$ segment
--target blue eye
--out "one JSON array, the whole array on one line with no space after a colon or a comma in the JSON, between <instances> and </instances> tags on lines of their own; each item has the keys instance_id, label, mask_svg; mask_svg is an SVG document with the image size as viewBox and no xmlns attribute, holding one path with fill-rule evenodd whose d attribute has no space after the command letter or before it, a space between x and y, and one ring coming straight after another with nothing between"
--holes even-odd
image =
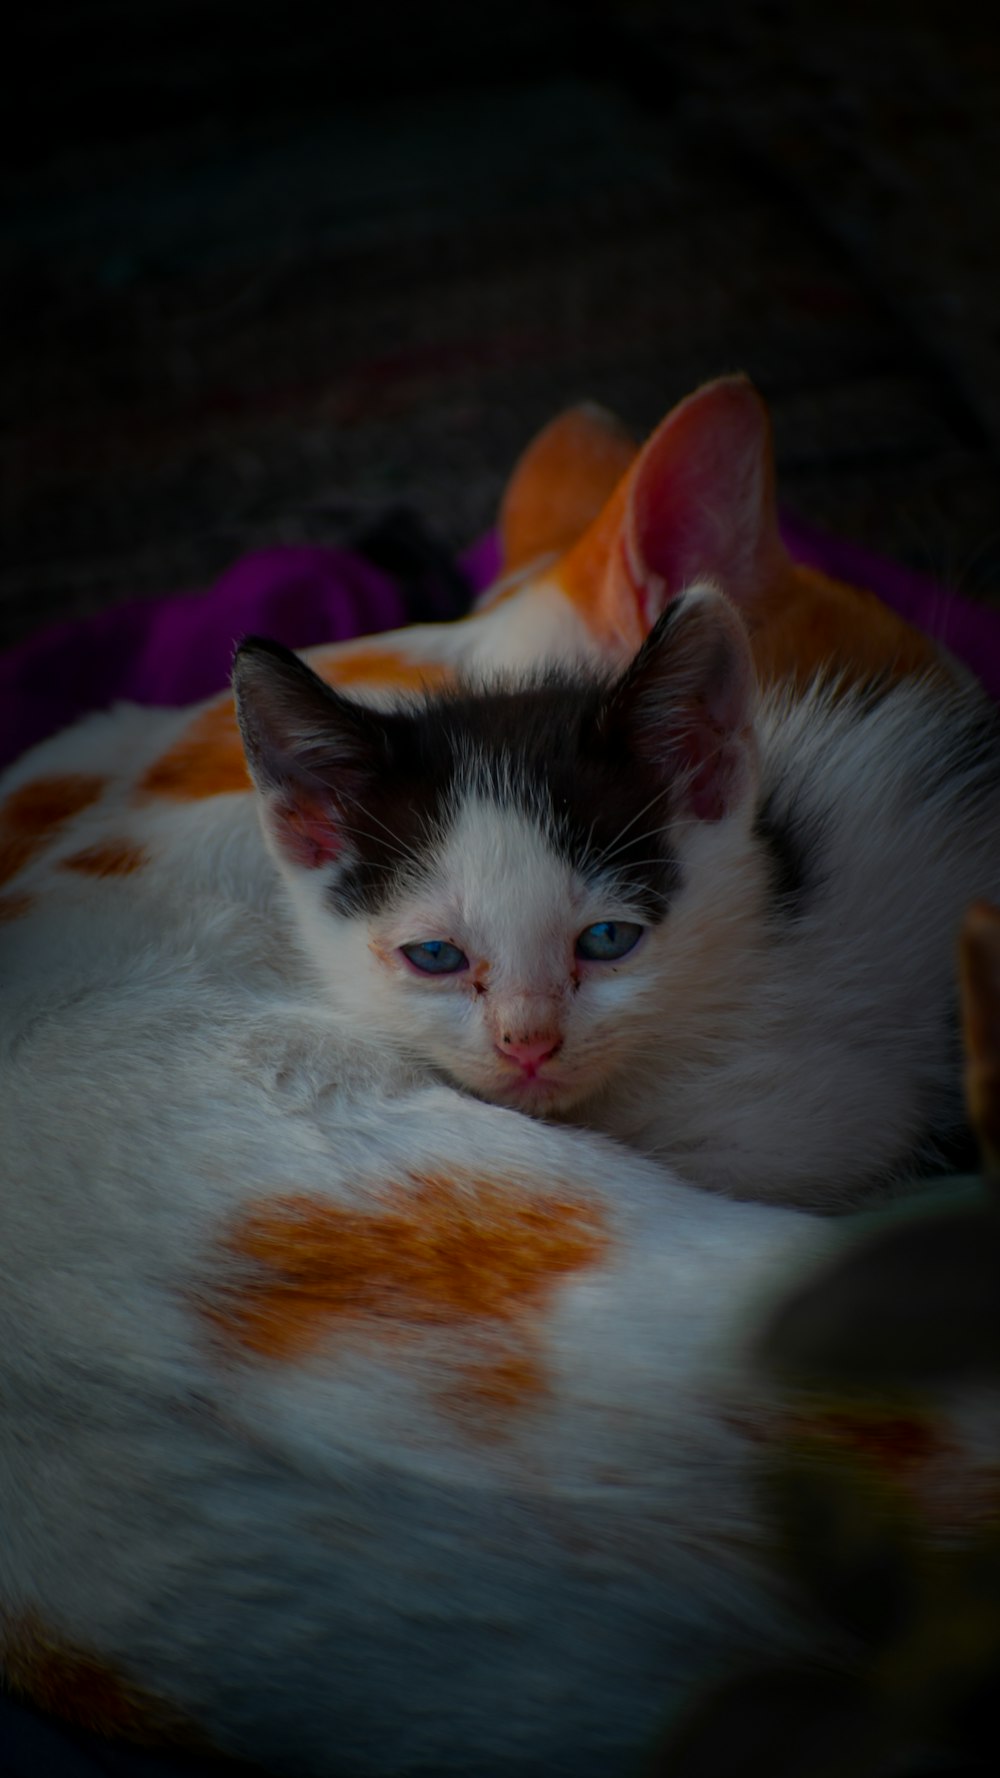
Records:
<instances>
[{"instance_id":1,"label":"blue eye","mask_svg":"<svg viewBox=\"0 0 1000 1778\"><path fill-rule=\"evenodd\" d=\"M639 924L627 922L602 921L594 924L583 930L576 939L576 956L593 961L615 961L633 950L642 935L643 927Z\"/></svg>"},{"instance_id":2,"label":"blue eye","mask_svg":"<svg viewBox=\"0 0 1000 1778\"><path fill-rule=\"evenodd\" d=\"M399 947L404 955L421 972L431 974L457 974L468 967L468 959L462 951L446 941L433 940Z\"/></svg>"}]
</instances>

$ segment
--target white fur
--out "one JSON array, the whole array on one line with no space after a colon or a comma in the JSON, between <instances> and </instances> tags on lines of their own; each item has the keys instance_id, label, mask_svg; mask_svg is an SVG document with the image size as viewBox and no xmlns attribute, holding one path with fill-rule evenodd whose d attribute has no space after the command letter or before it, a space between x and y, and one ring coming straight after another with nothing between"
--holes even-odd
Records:
<instances>
[{"instance_id":1,"label":"white fur","mask_svg":"<svg viewBox=\"0 0 1000 1778\"><path fill-rule=\"evenodd\" d=\"M513 590L487 608L456 622L416 626L378 636L377 648L416 662L459 666L466 672L529 669L546 659L606 665L613 646L607 638L600 642L560 583L546 571L545 565L535 564L512 578ZM372 639L362 638L352 642L307 650L303 656L321 671L324 662L335 660L346 668L354 655L364 655L372 649ZM363 696L372 702L391 701L394 694L366 687ZM490 592L494 600L506 583L500 582Z\"/></svg>"}]
</instances>

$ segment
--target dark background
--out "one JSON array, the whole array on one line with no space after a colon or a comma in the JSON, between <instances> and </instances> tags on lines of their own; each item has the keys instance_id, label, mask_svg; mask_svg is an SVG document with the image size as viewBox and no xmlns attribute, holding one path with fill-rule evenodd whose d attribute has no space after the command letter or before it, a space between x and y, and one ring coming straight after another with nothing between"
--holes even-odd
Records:
<instances>
[{"instance_id":1,"label":"dark background","mask_svg":"<svg viewBox=\"0 0 1000 1778\"><path fill-rule=\"evenodd\" d=\"M590 395L643 431L702 378L739 367L750 371L773 407L785 508L980 597L1000 585L1000 29L986 6L848 0L723 6L716 1L494 4L489 0L265 6L227 0L43 0L7 28L9 147L4 160L0 268L2 467L0 642L103 603L207 582L238 553L279 541L347 542L391 507L408 507L451 549L489 525L505 475L523 441L561 405Z\"/></svg>"}]
</instances>

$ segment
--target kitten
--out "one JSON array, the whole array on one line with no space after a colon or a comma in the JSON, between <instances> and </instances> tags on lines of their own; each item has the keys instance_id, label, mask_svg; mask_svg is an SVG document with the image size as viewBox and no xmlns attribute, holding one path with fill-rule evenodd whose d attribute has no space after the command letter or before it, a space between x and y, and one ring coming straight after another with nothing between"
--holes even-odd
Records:
<instances>
[{"instance_id":1,"label":"kitten","mask_svg":"<svg viewBox=\"0 0 1000 1778\"><path fill-rule=\"evenodd\" d=\"M479 1097L545 1117L570 1115L665 1160L688 1179L742 1196L831 1205L930 1161L962 1122L953 984L955 934L969 896L1000 890L1000 726L977 690L911 681L849 695L831 683L795 700L783 690L758 699L746 631L721 593L701 587L671 604L626 672L615 677L560 671L483 690L452 688L419 705L374 713L333 692L288 652L257 642L240 651L235 676L239 714L269 844L291 894L307 955L324 982L334 1015L427 1062Z\"/></svg>"},{"instance_id":2,"label":"kitten","mask_svg":"<svg viewBox=\"0 0 1000 1778\"><path fill-rule=\"evenodd\" d=\"M878 904L878 944L913 945L937 1092L947 903L988 884L975 827L993 767L989 719L945 672L916 683L925 645L898 627L880 657L899 689L865 692L872 660L847 623L834 652L860 689L755 705L746 638L721 594L690 592L640 648L667 597L692 580L704 475L732 476L731 523L702 538L703 572L735 587L759 668L768 633L753 612L784 583L793 606L802 586L767 543L760 403L728 383L693 398L668 419L582 542L536 572L510 556L511 577L469 622L313 654L349 697L328 695L295 660L254 644L240 657L239 698L269 854L227 701L182 713L117 709L43 745L12 769L0 789L2 1170L0 1178L0 1662L28 1697L107 1733L197 1737L290 1774L605 1773L632 1769L655 1725L706 1666L795 1640L767 1571L753 1482L775 1401L742 1352L761 1304L835 1238L824 1218L703 1191L606 1136L550 1120L641 1121L644 1081L689 1052L710 1074L689 1115L691 1155L729 1157L729 1081L745 1125L758 1085L704 1030L747 1009L783 1034L761 1070L791 1068L784 1113L824 1061L836 994L858 1009L816 935L822 923L838 956L877 883L875 842L903 861L902 884ZM881 763L840 931L822 897L847 846L847 792L872 756ZM786 1021L764 993L768 971L794 946L821 1017ZM692 498L672 566L659 498L671 461ZM884 1165L896 1164L921 1119L896 1118ZM871 948L847 952L852 996L863 996ZM440 703L399 698L421 679L456 686ZM831 1030L837 1070L849 1066L854 1039ZM834 814L812 788L830 765ZM915 764L893 746L916 735ZM700 959L686 976L679 940Z\"/></svg>"}]
</instances>

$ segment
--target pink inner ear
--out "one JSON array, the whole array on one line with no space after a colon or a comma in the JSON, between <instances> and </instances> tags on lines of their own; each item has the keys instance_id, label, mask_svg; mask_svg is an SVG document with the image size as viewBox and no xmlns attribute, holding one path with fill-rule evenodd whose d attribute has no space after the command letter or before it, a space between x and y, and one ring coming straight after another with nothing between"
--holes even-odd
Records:
<instances>
[{"instance_id":1,"label":"pink inner ear","mask_svg":"<svg viewBox=\"0 0 1000 1778\"><path fill-rule=\"evenodd\" d=\"M635 466L626 510L624 544L629 574L651 623L671 597L699 579L716 579L736 604L747 608L787 567L787 557L778 532L769 423L764 403L745 377L728 377L706 385L678 405L650 438Z\"/></svg>"},{"instance_id":2,"label":"pink inner ear","mask_svg":"<svg viewBox=\"0 0 1000 1778\"><path fill-rule=\"evenodd\" d=\"M638 657L631 680L632 696L639 695L637 745L676 778L676 802L699 821L717 822L735 810L752 786L756 767L756 685L746 628L730 601L714 589L702 588L688 592L673 608L657 638Z\"/></svg>"},{"instance_id":3,"label":"pink inner ear","mask_svg":"<svg viewBox=\"0 0 1000 1778\"><path fill-rule=\"evenodd\" d=\"M305 869L317 869L336 859L342 850L342 842L329 808L311 799L300 798L294 801L284 800L272 803L269 814L280 848L292 862Z\"/></svg>"},{"instance_id":4,"label":"pink inner ear","mask_svg":"<svg viewBox=\"0 0 1000 1778\"><path fill-rule=\"evenodd\" d=\"M747 740L732 733L711 720L707 712L699 711L679 737L677 753L682 772L689 775L683 799L685 806L697 820L711 823L721 821L740 800L748 773Z\"/></svg>"}]
</instances>

